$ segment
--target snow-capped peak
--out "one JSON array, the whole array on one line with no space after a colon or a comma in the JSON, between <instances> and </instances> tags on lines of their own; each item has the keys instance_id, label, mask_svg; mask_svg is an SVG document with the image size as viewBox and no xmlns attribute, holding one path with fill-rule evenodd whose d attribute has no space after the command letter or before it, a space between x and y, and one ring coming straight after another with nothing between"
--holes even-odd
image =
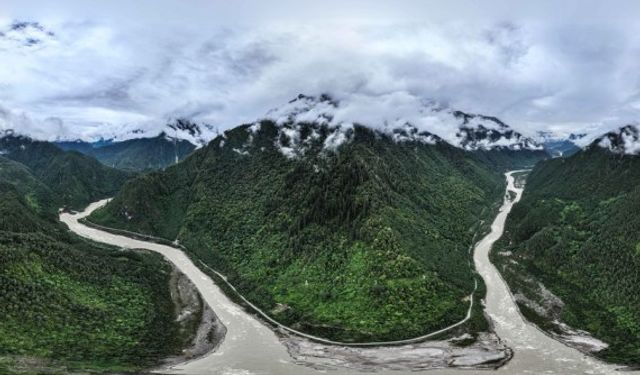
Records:
<instances>
[{"instance_id":1,"label":"snow-capped peak","mask_svg":"<svg viewBox=\"0 0 640 375\"><path fill-rule=\"evenodd\" d=\"M0 139L6 137L10 136L14 136L16 134L14 130L15 129L8 129L4 130L0 129Z\"/></svg>"},{"instance_id":2,"label":"snow-capped peak","mask_svg":"<svg viewBox=\"0 0 640 375\"><path fill-rule=\"evenodd\" d=\"M458 126L459 130L456 134L457 142L451 143L468 150L476 150L483 149L487 150L495 148L505 148L515 150L541 150L542 146L532 139L524 136L520 133L515 131L496 117L465 113L460 111L452 111L453 116L463 121Z\"/></svg>"},{"instance_id":3,"label":"snow-capped peak","mask_svg":"<svg viewBox=\"0 0 640 375\"><path fill-rule=\"evenodd\" d=\"M329 124L333 119L334 112L338 107L338 103L332 99L328 95L324 94L317 98L312 96L307 96L300 93L297 97L291 100L286 104L268 111L265 118L273 120L279 125L296 122L301 123L308 123Z\"/></svg>"},{"instance_id":4,"label":"snow-capped peak","mask_svg":"<svg viewBox=\"0 0 640 375\"><path fill-rule=\"evenodd\" d=\"M180 139L186 140L199 147L206 145L207 142L217 136L217 129L210 125L203 123L199 124L186 119L175 119L167 124L165 132L169 136Z\"/></svg>"},{"instance_id":5,"label":"snow-capped peak","mask_svg":"<svg viewBox=\"0 0 640 375\"><path fill-rule=\"evenodd\" d=\"M611 131L595 139L591 145L595 145L609 150L614 153L620 154L635 155L640 154L640 131L637 125L628 125L615 130Z\"/></svg>"},{"instance_id":6,"label":"snow-capped peak","mask_svg":"<svg viewBox=\"0 0 640 375\"><path fill-rule=\"evenodd\" d=\"M141 138L152 138L162 136L172 141L175 139L185 140L199 147L206 145L209 141L218 135L217 129L210 125L202 123L198 123L185 119L177 119L168 121L164 126L159 127L154 123L150 123L145 126L130 129L115 131L111 134L101 135L101 139L105 138L115 142L125 141L130 139Z\"/></svg>"},{"instance_id":7,"label":"snow-capped peak","mask_svg":"<svg viewBox=\"0 0 640 375\"><path fill-rule=\"evenodd\" d=\"M280 126L290 127L297 123L310 123L323 125L335 130L350 128L355 124L371 128L389 136L397 142L409 142L434 143L443 140L455 146L468 150L488 150L496 148L503 148L515 150L541 150L542 146L533 139L523 136L495 117L467 113L453 110L435 101L426 101L406 93L394 93L378 96L354 95L348 99L336 100L325 94L318 97L304 95L300 95L283 106L270 110L263 118L273 121ZM346 142L348 137L340 137Z\"/></svg>"}]
</instances>

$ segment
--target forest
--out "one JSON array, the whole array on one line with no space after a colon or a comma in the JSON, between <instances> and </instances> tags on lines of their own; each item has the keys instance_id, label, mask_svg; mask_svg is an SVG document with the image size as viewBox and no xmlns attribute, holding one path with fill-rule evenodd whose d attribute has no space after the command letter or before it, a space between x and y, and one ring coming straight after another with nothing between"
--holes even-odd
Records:
<instances>
[{"instance_id":1,"label":"forest","mask_svg":"<svg viewBox=\"0 0 640 375\"><path fill-rule=\"evenodd\" d=\"M480 220L493 214L492 206L503 194L504 170L532 162L537 156L492 152L471 154L444 143L395 142L389 137L362 127L355 127L352 141L342 146L338 152L327 152L322 146L330 130L313 124L288 124L299 129L301 139L293 140L284 137L280 128L270 121L263 121L257 134L250 134L248 125L230 130L190 156L178 166L141 176L128 182L112 202L88 218L94 223L179 240L191 254L227 276L245 296L283 323L328 338L345 341L387 340L415 337L441 328L464 318L475 281L468 250ZM293 141L307 144L309 149L302 158L286 158L273 144ZM480 314L477 329L486 329L486 323Z\"/></svg>"},{"instance_id":2,"label":"forest","mask_svg":"<svg viewBox=\"0 0 640 375\"><path fill-rule=\"evenodd\" d=\"M93 158L74 151L65 151L50 142L38 141L23 136L5 136L0 139L0 148L3 152L4 157L18 162L28 168L31 174L51 190L51 198L56 201L57 207L65 206L76 209L82 208L89 203L104 197L111 196L117 192L126 180L133 177L133 173L107 167Z\"/></svg>"},{"instance_id":3,"label":"forest","mask_svg":"<svg viewBox=\"0 0 640 375\"><path fill-rule=\"evenodd\" d=\"M537 280L561 299L564 305L552 307L546 314L540 314L525 306L523 312L544 328L554 330L552 320L559 319L573 327L585 330L609 344L608 348L595 354L605 359L619 363L640 364L640 215L640 156L614 154L598 147L593 147L566 159L559 158L539 163L533 170L527 180L525 192L521 202L514 207L507 221L505 235L496 246L493 256L515 293L522 293L532 300L544 304L536 285L532 285L527 279Z\"/></svg>"},{"instance_id":4,"label":"forest","mask_svg":"<svg viewBox=\"0 0 640 375\"><path fill-rule=\"evenodd\" d=\"M33 175L28 167L0 156L0 373L30 373L34 365L60 369L65 373L77 370L103 372L133 371L156 364L162 359L181 352L189 339L175 321L176 313L169 291L169 279L172 267L158 255L123 250L96 244L72 235L57 219L56 197L52 195L52 190Z\"/></svg>"}]
</instances>

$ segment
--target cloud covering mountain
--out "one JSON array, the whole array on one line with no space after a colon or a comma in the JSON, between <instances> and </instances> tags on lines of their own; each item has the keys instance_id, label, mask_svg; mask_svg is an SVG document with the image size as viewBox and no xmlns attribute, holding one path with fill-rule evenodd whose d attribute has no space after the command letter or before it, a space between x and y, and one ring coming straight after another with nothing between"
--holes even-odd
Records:
<instances>
[{"instance_id":1,"label":"cloud covering mountain","mask_svg":"<svg viewBox=\"0 0 640 375\"><path fill-rule=\"evenodd\" d=\"M268 111L264 118L273 121L278 125L281 136L288 140L287 144L296 146L295 148L279 146L285 155L299 154L295 149L303 146L300 123L311 123L328 127L330 132L325 142L325 148L334 149L349 139L353 132L353 125L363 125L377 130L392 137L396 142L416 141L421 143L434 144L439 141L445 141L454 146L468 150L503 148L515 150L541 150L542 146L512 129L500 120L494 117L467 113L451 109L434 101L425 101L403 92L398 92L374 97L354 94L340 102L325 94L318 97L308 96L301 94L286 104ZM249 130L253 132L261 124L257 121ZM311 139L318 137L312 134Z\"/></svg>"},{"instance_id":2,"label":"cloud covering mountain","mask_svg":"<svg viewBox=\"0 0 640 375\"><path fill-rule=\"evenodd\" d=\"M540 130L563 134L588 132L594 136L638 119L640 110L640 27L632 16L640 11L639 3L619 1L609 3L568 1L561 10L551 2L524 5L514 12L507 2L493 1L480 8L472 2L454 1L445 5L413 1L341 4L335 1L306 7L286 0L272 4L251 1L231 6L221 2L191 2L188 7L179 2L163 1L146 6L117 1L97 6L77 1L62 1L50 6L9 0L0 14L0 129L14 128L40 138L93 139L164 130L167 123L183 117L221 130L252 121L300 93L328 93L337 100L359 103L357 117L377 118L380 108L390 109L387 119L398 120L403 109L430 100L467 112L495 115L526 136Z\"/></svg>"}]
</instances>

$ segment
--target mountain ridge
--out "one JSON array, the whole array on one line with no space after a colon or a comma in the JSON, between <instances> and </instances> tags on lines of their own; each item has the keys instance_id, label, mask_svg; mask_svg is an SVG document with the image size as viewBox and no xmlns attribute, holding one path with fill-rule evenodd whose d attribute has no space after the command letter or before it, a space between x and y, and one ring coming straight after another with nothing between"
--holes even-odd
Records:
<instances>
[{"instance_id":1,"label":"mountain ridge","mask_svg":"<svg viewBox=\"0 0 640 375\"><path fill-rule=\"evenodd\" d=\"M424 136L416 138L425 142L434 142L445 141L454 146L468 150L489 150L496 148L542 150L541 146L533 139L522 135L494 116L473 114L447 108L434 101L424 101L407 105L410 115L394 117L367 118L365 109L367 105L375 105L375 103L344 103L324 93L318 97L301 94L284 105L270 110L262 119L270 120L281 126L303 123L311 123L320 124L341 131L343 141L349 141L344 135L355 125L365 126L387 134L395 134L401 132Z\"/></svg>"},{"instance_id":2,"label":"mountain ridge","mask_svg":"<svg viewBox=\"0 0 640 375\"><path fill-rule=\"evenodd\" d=\"M25 136L17 135L11 131L0 137L0 155L18 162L28 167L35 176L52 190L58 201L59 207L66 205L73 208L80 208L95 200L113 195L132 174L105 166L100 163L95 159L74 151L65 151L59 148L52 143L44 141L37 141Z\"/></svg>"},{"instance_id":3,"label":"mountain ridge","mask_svg":"<svg viewBox=\"0 0 640 375\"><path fill-rule=\"evenodd\" d=\"M89 218L93 223L179 240L194 256L227 275L232 283L256 305L272 314L274 318L297 329L340 341L385 340L416 336L458 320L466 314L466 305L457 302L470 294L474 287L472 271L458 264L468 264L468 248L478 221L502 195L503 183L502 171L546 157L544 151L499 149L467 151L444 142L424 142L419 138L428 135L411 132L388 134L359 125L339 128L317 123L278 123L263 119L260 123L246 124L227 131L176 165L161 171L143 175L129 182L112 201ZM482 314L476 314L470 324L478 329L486 327ZM335 142L341 135L350 141ZM403 318L392 312L401 309Z\"/></svg>"},{"instance_id":4,"label":"mountain ridge","mask_svg":"<svg viewBox=\"0 0 640 375\"><path fill-rule=\"evenodd\" d=\"M123 170L138 172L164 168L183 159L197 147L186 140L171 137L162 132L156 136L149 138L135 138L123 141L104 140L92 143L79 140L67 142L56 142L57 146L65 150L74 150L95 158L106 165Z\"/></svg>"},{"instance_id":5,"label":"mountain ridge","mask_svg":"<svg viewBox=\"0 0 640 375\"><path fill-rule=\"evenodd\" d=\"M624 155L635 155L640 154L640 131L637 124L629 124L610 131L598 137L589 144L586 148L600 147L608 150L614 153Z\"/></svg>"}]
</instances>

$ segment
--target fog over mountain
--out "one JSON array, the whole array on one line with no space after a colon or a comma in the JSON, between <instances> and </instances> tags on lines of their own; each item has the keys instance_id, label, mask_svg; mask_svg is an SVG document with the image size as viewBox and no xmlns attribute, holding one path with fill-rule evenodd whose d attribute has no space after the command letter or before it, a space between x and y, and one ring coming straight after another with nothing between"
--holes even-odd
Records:
<instances>
[{"instance_id":1,"label":"fog over mountain","mask_svg":"<svg viewBox=\"0 0 640 375\"><path fill-rule=\"evenodd\" d=\"M509 2L493 1L477 6L473 2L453 1L444 6L419 1L343 3L332 1L309 5L286 0L268 4L247 0L232 6L222 2L199 1L184 3L167 1L132 5L123 1L89 5L79 1L57 1L54 8L34 2L8 0L0 8L0 127L44 139L68 139L131 138L143 133L153 137L180 118L206 125L209 136L243 123L251 123L301 93L316 96L325 93L349 107L350 117L370 119L376 127L410 120L423 103L436 103L457 110L497 117L527 137L543 131L562 136L586 133L585 144L606 132L636 122L640 117L640 26L632 17L640 11L640 4L630 1L599 2L565 1L561 10L551 2L522 5L515 11Z\"/></svg>"}]
</instances>

